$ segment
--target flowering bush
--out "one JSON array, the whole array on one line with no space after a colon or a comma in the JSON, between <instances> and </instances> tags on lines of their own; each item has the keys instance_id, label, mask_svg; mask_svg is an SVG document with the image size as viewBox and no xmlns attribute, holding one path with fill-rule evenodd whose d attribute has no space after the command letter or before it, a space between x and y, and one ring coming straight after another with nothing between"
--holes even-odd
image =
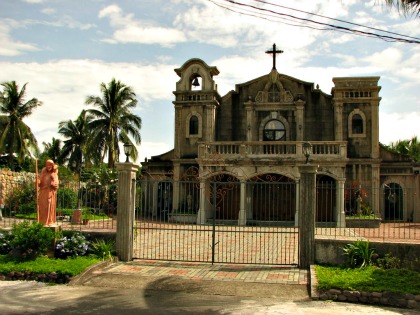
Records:
<instances>
[{"instance_id":1,"label":"flowering bush","mask_svg":"<svg viewBox=\"0 0 420 315\"><path fill-rule=\"evenodd\" d=\"M8 254L12 249L10 242L12 237L12 233L10 232L0 232L0 254L3 255Z\"/></svg>"},{"instance_id":2,"label":"flowering bush","mask_svg":"<svg viewBox=\"0 0 420 315\"><path fill-rule=\"evenodd\" d=\"M18 224L14 224L11 231L12 236L10 239L10 246L11 246L15 256L20 257L24 259L32 259L45 254L50 249L52 244L55 237L55 233L50 229L44 228L44 224L33 222L25 221Z\"/></svg>"},{"instance_id":3,"label":"flowering bush","mask_svg":"<svg viewBox=\"0 0 420 315\"><path fill-rule=\"evenodd\" d=\"M85 236L79 233L75 233L69 236L64 236L57 241L55 249L55 257L65 259L69 257L76 256L85 256L88 251L90 243Z\"/></svg>"}]
</instances>

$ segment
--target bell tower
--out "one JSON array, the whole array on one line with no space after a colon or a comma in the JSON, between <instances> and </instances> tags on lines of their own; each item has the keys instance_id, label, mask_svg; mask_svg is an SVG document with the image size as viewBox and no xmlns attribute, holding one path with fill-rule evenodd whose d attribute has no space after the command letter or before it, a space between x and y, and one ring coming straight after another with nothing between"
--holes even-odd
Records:
<instances>
[{"instance_id":1,"label":"bell tower","mask_svg":"<svg viewBox=\"0 0 420 315\"><path fill-rule=\"evenodd\" d=\"M217 91L217 86L212 77L219 74L218 68L209 66L203 61L199 59L190 59L181 67L174 70L181 79L176 83L175 100L173 102L175 109L175 132L174 151L175 159L195 159L198 155L198 142L210 142L215 140L216 126L216 112L220 104L220 96Z\"/></svg>"}]
</instances>

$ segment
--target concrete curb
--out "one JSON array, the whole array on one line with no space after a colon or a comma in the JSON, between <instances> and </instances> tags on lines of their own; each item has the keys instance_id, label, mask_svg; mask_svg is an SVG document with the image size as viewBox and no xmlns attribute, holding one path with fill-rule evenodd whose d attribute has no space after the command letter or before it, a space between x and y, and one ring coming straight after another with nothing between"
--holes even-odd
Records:
<instances>
[{"instance_id":1,"label":"concrete curb","mask_svg":"<svg viewBox=\"0 0 420 315\"><path fill-rule=\"evenodd\" d=\"M75 277L71 279L68 285L71 286L81 285L89 279L95 271L105 268L114 263L118 262L118 257L113 257L113 258L100 262L89 267L83 272Z\"/></svg>"},{"instance_id":2,"label":"concrete curb","mask_svg":"<svg viewBox=\"0 0 420 315\"><path fill-rule=\"evenodd\" d=\"M311 299L314 300L319 300L319 294L317 288L317 284L318 284L317 280L316 273L315 265L310 265L309 276L308 283L309 281L309 294Z\"/></svg>"}]
</instances>

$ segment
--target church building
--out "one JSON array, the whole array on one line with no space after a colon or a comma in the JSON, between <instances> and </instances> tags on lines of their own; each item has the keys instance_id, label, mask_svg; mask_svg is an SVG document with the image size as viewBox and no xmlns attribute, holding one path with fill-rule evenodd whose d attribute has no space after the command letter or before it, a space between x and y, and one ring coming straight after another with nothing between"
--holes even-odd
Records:
<instances>
[{"instance_id":1,"label":"church building","mask_svg":"<svg viewBox=\"0 0 420 315\"><path fill-rule=\"evenodd\" d=\"M276 54L281 52L273 44L273 49L267 52L273 55L273 68L265 75L236 85L234 90L221 97L217 90L216 77L220 70L199 59L190 59L174 72L180 77L174 92L175 130L174 150L146 159L142 164L142 187L144 216L170 218L173 213L190 212L197 214L196 224L205 224L212 218L235 225L256 225L272 222L296 225L299 208L300 175L299 166L309 164L317 166L316 183L316 220L318 224L328 224L335 227L345 227L347 215L372 215L384 221L420 222L420 163L415 163L407 157L390 153L379 142L380 77L332 77L334 85L330 94L324 92L312 83L303 81L278 72L276 68Z\"/></svg>"}]
</instances>

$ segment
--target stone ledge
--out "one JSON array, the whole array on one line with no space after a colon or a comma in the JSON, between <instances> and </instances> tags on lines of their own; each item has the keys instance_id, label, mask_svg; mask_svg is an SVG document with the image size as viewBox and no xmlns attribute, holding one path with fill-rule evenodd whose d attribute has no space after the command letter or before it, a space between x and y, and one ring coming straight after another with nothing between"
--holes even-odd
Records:
<instances>
[{"instance_id":1,"label":"stone ledge","mask_svg":"<svg viewBox=\"0 0 420 315\"><path fill-rule=\"evenodd\" d=\"M389 306L405 308L416 309L420 309L420 295L404 294L388 292L373 292L355 291L343 290L332 289L328 290L322 290L318 292L319 300L329 300L346 302L355 303L372 304Z\"/></svg>"},{"instance_id":2,"label":"stone ledge","mask_svg":"<svg viewBox=\"0 0 420 315\"><path fill-rule=\"evenodd\" d=\"M24 272L15 271L0 273L0 281L33 281L50 283L75 285L79 283L81 280L86 278L95 271L118 261L118 257L113 257L112 259L106 260L95 264L89 267L82 273L72 278L69 275L55 272L45 273L36 273L28 271Z\"/></svg>"},{"instance_id":3,"label":"stone ledge","mask_svg":"<svg viewBox=\"0 0 420 315\"><path fill-rule=\"evenodd\" d=\"M375 292L355 291L334 289L324 290L317 290L317 282L315 265L310 265L310 297L314 300L328 300L353 303L372 304L413 309L420 309L420 295L406 294L387 292Z\"/></svg>"},{"instance_id":4,"label":"stone ledge","mask_svg":"<svg viewBox=\"0 0 420 315\"><path fill-rule=\"evenodd\" d=\"M346 227L351 228L379 228L381 224L381 219L378 218L374 219L364 219L352 218L350 219L346 218Z\"/></svg>"}]
</instances>

